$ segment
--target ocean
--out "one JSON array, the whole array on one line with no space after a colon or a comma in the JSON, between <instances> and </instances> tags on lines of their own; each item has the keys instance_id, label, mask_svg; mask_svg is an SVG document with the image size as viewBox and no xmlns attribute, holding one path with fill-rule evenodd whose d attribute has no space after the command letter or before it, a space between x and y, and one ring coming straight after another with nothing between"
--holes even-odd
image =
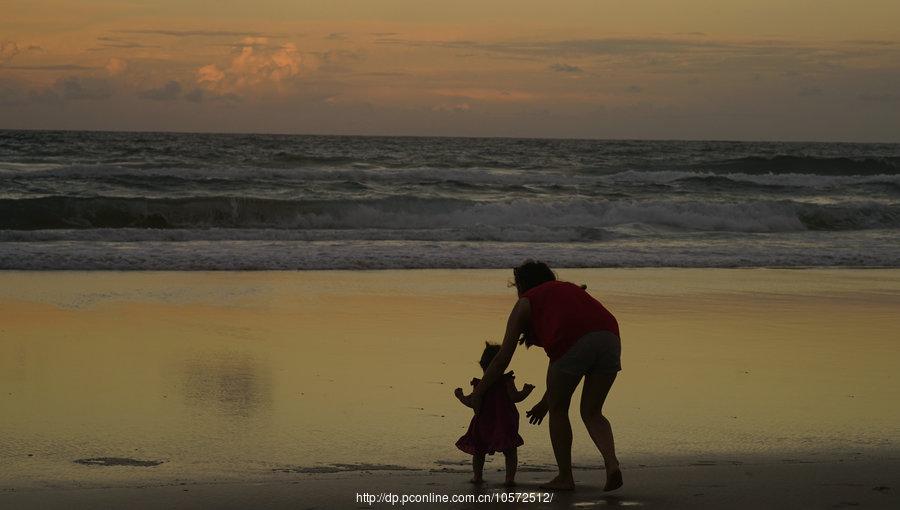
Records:
<instances>
[{"instance_id":1,"label":"ocean","mask_svg":"<svg viewBox=\"0 0 900 510\"><path fill-rule=\"evenodd\" d=\"M900 144L794 143L699 141L643 141L146 133L31 131L0 131L0 269L41 270L185 270L506 268L532 257L560 267L900 267Z\"/></svg>"}]
</instances>

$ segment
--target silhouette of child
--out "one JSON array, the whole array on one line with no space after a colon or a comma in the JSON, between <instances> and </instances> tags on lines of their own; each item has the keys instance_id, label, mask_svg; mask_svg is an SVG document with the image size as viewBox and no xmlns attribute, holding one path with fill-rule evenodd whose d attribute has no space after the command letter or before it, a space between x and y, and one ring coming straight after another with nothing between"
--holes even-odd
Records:
<instances>
[{"instance_id":1,"label":"silhouette of child","mask_svg":"<svg viewBox=\"0 0 900 510\"><path fill-rule=\"evenodd\" d=\"M518 433L519 415L515 403L523 401L534 389L533 385L525 384L521 391L516 388L513 372L510 371L484 393L480 406L470 423L467 432L455 444L460 450L473 456L473 473L472 483L482 483L485 458L487 454L492 455L498 451L504 453L506 468L505 486L514 486L517 463L517 448L525 443ZM491 361L500 350L500 345L487 342L479 363L482 370L486 370ZM464 405L462 388L456 388L455 395ZM475 378L470 382L473 387L479 383L479 379Z\"/></svg>"}]
</instances>

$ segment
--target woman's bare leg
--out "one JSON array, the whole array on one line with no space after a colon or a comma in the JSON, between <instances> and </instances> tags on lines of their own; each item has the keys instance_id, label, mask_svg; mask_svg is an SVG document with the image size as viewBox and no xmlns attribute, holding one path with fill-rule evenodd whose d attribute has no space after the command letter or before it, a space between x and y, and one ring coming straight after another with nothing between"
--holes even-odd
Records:
<instances>
[{"instance_id":1,"label":"woman's bare leg","mask_svg":"<svg viewBox=\"0 0 900 510\"><path fill-rule=\"evenodd\" d=\"M474 474L471 480L472 483L483 483L483 469L485 461L485 454L477 454L473 456L473 472Z\"/></svg>"},{"instance_id":2,"label":"woman's bare leg","mask_svg":"<svg viewBox=\"0 0 900 510\"><path fill-rule=\"evenodd\" d=\"M617 489L623 484L618 460L616 456L614 438L610 422L602 413L602 408L606 398L616 378L616 373L587 374L583 388L580 407L581 415L590 436L603 457L607 474L606 491Z\"/></svg>"},{"instance_id":3,"label":"woman's bare leg","mask_svg":"<svg viewBox=\"0 0 900 510\"><path fill-rule=\"evenodd\" d=\"M571 462L572 432L568 414L572 395L581 379L581 375L573 375L558 371L548 370L548 408L550 437L559 472L558 476L540 487L551 490L570 490L574 488L574 481Z\"/></svg>"},{"instance_id":4,"label":"woman's bare leg","mask_svg":"<svg viewBox=\"0 0 900 510\"><path fill-rule=\"evenodd\" d=\"M511 448L511 449L504 451L505 463L506 470L505 477L505 486L515 486L515 477L517 469L517 448Z\"/></svg>"}]
</instances>

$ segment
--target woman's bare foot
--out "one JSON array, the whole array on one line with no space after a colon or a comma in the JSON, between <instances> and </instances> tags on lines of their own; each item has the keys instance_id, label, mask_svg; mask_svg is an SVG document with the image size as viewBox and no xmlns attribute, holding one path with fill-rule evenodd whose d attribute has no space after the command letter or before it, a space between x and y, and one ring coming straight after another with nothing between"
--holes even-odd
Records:
<instances>
[{"instance_id":1,"label":"woman's bare foot","mask_svg":"<svg viewBox=\"0 0 900 510\"><path fill-rule=\"evenodd\" d=\"M607 479L606 484L604 488L604 492L608 491L612 491L622 487L623 483L623 479L622 474L620 469L615 469L607 474Z\"/></svg>"},{"instance_id":2,"label":"woman's bare foot","mask_svg":"<svg viewBox=\"0 0 900 510\"><path fill-rule=\"evenodd\" d=\"M541 485L540 488L547 490L554 491L569 491L574 489L574 480L570 477L562 477L562 475L559 475L547 483Z\"/></svg>"},{"instance_id":3,"label":"woman's bare foot","mask_svg":"<svg viewBox=\"0 0 900 510\"><path fill-rule=\"evenodd\" d=\"M473 477L469 482L473 484L481 484L484 482L483 478L479 477Z\"/></svg>"}]
</instances>

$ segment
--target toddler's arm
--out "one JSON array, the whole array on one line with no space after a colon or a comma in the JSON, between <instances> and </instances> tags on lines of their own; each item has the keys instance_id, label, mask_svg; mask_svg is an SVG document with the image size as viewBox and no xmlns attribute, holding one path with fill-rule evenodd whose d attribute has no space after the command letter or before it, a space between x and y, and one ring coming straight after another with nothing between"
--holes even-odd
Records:
<instances>
[{"instance_id":1,"label":"toddler's arm","mask_svg":"<svg viewBox=\"0 0 900 510\"><path fill-rule=\"evenodd\" d=\"M510 379L507 384L507 390L510 397L513 401L517 403L523 401L528 397L535 387L527 383L523 385L523 389L521 391L517 389L514 381Z\"/></svg>"},{"instance_id":2,"label":"toddler's arm","mask_svg":"<svg viewBox=\"0 0 900 510\"><path fill-rule=\"evenodd\" d=\"M466 401L464 393L462 389L463 388L457 388L455 389L454 394L459 401L464 405L471 408L472 406Z\"/></svg>"}]
</instances>

